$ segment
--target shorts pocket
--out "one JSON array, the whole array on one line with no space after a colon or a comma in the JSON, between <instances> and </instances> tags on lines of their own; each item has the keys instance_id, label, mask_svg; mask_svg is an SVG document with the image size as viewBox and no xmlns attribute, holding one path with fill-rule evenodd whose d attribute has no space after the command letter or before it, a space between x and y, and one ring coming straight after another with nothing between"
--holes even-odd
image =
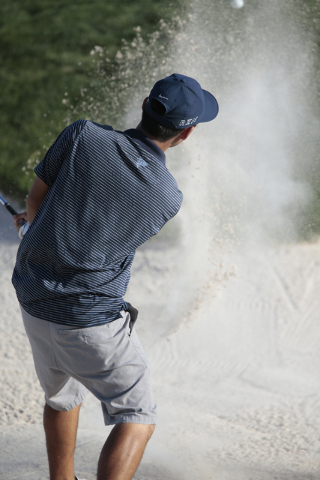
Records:
<instances>
[{"instance_id":1,"label":"shorts pocket","mask_svg":"<svg viewBox=\"0 0 320 480\"><path fill-rule=\"evenodd\" d=\"M120 318L110 322L103 325L81 328L74 328L70 327L62 328L58 329L58 335L72 337L70 336L85 337L90 338L113 334L121 327L120 322L123 318Z\"/></svg>"},{"instance_id":2,"label":"shorts pocket","mask_svg":"<svg viewBox=\"0 0 320 480\"><path fill-rule=\"evenodd\" d=\"M148 367L148 364L146 356L139 339L135 329L133 329L129 336L129 341L133 347L135 351L143 362L146 367Z\"/></svg>"}]
</instances>

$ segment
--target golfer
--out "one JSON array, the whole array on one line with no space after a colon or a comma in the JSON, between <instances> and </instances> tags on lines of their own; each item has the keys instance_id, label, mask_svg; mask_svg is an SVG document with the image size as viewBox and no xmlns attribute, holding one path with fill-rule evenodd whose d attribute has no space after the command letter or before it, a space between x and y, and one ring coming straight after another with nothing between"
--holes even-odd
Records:
<instances>
[{"instance_id":1,"label":"golfer","mask_svg":"<svg viewBox=\"0 0 320 480\"><path fill-rule=\"evenodd\" d=\"M210 93L202 89L196 80L180 74L174 74L157 82L142 105L142 120L136 128L120 132L111 127L84 120L78 120L63 131L35 169L36 177L27 199L27 211L14 217L14 222L22 237L12 279L21 308L25 328L31 345L37 375L45 393L44 424L51 480L74 480L74 455L79 409L88 389L101 401L105 424L114 426L100 454L97 480L130 480L133 476L156 425L156 406L151 387L148 363L134 328L137 312L124 298L136 249L159 231L180 209L182 197L176 182L165 166L165 150L187 140L197 124L213 120L219 111L217 101Z\"/></svg>"}]
</instances>

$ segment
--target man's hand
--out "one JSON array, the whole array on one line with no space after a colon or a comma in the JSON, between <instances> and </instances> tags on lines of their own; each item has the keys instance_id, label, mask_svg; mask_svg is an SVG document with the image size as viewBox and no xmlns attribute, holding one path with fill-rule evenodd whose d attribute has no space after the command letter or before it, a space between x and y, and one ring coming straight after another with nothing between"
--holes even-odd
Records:
<instances>
[{"instance_id":1,"label":"man's hand","mask_svg":"<svg viewBox=\"0 0 320 480\"><path fill-rule=\"evenodd\" d=\"M27 212L23 212L19 214L12 217L13 218L13 222L18 232L19 232L20 229L22 225L23 225L28 221Z\"/></svg>"}]
</instances>

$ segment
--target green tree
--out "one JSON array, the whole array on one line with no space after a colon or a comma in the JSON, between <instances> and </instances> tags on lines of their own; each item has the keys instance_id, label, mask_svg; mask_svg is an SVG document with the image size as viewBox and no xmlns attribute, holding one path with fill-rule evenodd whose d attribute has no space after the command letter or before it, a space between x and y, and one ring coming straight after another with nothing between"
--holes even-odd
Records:
<instances>
[{"instance_id":1,"label":"green tree","mask_svg":"<svg viewBox=\"0 0 320 480\"><path fill-rule=\"evenodd\" d=\"M170 0L137 0L107 1L97 0L73 2L69 0L2 0L0 8L0 124L1 128L0 147L0 190L22 199L29 188L32 175L26 168L27 159L33 162L42 155L45 149L65 126L62 99L68 98L69 104L78 101L81 88L85 88L93 79L88 75L93 69L90 52L95 45L106 47L111 60L120 47L123 38L130 42L135 36L134 26L141 26L143 38L153 31L161 18L169 18L177 8L182 6L183 0L170 5Z\"/></svg>"}]
</instances>

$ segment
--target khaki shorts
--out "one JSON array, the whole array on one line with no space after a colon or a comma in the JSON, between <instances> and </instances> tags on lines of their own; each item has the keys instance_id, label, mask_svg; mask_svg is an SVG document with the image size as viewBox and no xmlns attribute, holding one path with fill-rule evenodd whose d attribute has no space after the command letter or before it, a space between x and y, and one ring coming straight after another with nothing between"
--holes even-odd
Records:
<instances>
[{"instance_id":1,"label":"khaki shorts","mask_svg":"<svg viewBox=\"0 0 320 480\"><path fill-rule=\"evenodd\" d=\"M55 410L62 411L68 411L74 408L82 402L88 390L101 401L105 424L110 425L127 422L131 423L156 424L156 409L150 379L150 372L146 357L134 328L130 332L130 313L121 311L122 318L101 326L77 329L33 317L21 308L25 328L31 345L36 371L41 385L45 393L46 403Z\"/></svg>"}]
</instances>

